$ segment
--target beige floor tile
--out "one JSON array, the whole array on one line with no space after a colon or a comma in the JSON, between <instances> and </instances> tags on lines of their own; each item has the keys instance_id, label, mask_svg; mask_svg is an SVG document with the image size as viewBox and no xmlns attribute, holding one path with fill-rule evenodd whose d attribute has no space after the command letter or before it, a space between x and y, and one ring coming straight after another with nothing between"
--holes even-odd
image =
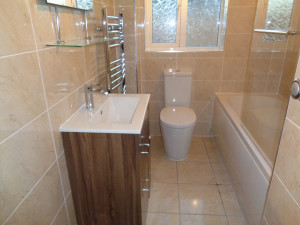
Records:
<instances>
[{"instance_id":1,"label":"beige floor tile","mask_svg":"<svg viewBox=\"0 0 300 225\"><path fill-rule=\"evenodd\" d=\"M194 215L186 214L182 214L180 215L181 221L181 225L227 225L227 221L226 216L220 216L202 215Z\"/></svg>"},{"instance_id":2,"label":"beige floor tile","mask_svg":"<svg viewBox=\"0 0 300 225\"><path fill-rule=\"evenodd\" d=\"M162 184L156 183L152 183L150 195L150 199L149 203L148 212L172 213L179 213L178 188L178 184L165 184L167 183Z\"/></svg>"},{"instance_id":3,"label":"beige floor tile","mask_svg":"<svg viewBox=\"0 0 300 225\"><path fill-rule=\"evenodd\" d=\"M216 181L210 165L210 163L190 162L179 162L177 163L178 173L178 183L203 184L216 184Z\"/></svg>"},{"instance_id":4,"label":"beige floor tile","mask_svg":"<svg viewBox=\"0 0 300 225\"><path fill-rule=\"evenodd\" d=\"M229 225L246 225L245 221L243 217L239 217L229 216L227 217L228 219Z\"/></svg>"},{"instance_id":5,"label":"beige floor tile","mask_svg":"<svg viewBox=\"0 0 300 225\"><path fill-rule=\"evenodd\" d=\"M168 161L172 161L168 159L165 151L163 143L159 143L159 141L157 144L157 142L153 144L153 142L151 139L151 159L153 160Z\"/></svg>"},{"instance_id":6,"label":"beige floor tile","mask_svg":"<svg viewBox=\"0 0 300 225\"><path fill-rule=\"evenodd\" d=\"M218 187L220 191L223 204L225 209L226 215L241 216L242 216L242 213L236 196L235 193L232 188L231 185L219 185Z\"/></svg>"},{"instance_id":7,"label":"beige floor tile","mask_svg":"<svg viewBox=\"0 0 300 225\"><path fill-rule=\"evenodd\" d=\"M151 175L151 179L153 183L177 183L177 173L176 162L162 161L152 160L151 165L151 171L152 169Z\"/></svg>"},{"instance_id":8,"label":"beige floor tile","mask_svg":"<svg viewBox=\"0 0 300 225\"><path fill-rule=\"evenodd\" d=\"M205 162L209 162L209 159L204 145L203 141L201 137L193 137L189 152L188 157L183 161L194 161Z\"/></svg>"},{"instance_id":9,"label":"beige floor tile","mask_svg":"<svg viewBox=\"0 0 300 225\"><path fill-rule=\"evenodd\" d=\"M217 186L215 185L199 185L183 184L179 184L179 195L180 209L180 213L203 214L225 215L222 203Z\"/></svg>"},{"instance_id":10,"label":"beige floor tile","mask_svg":"<svg viewBox=\"0 0 300 225\"><path fill-rule=\"evenodd\" d=\"M161 213L148 213L147 216L147 220L146 225L180 225L180 223L179 214L175 214Z\"/></svg>"},{"instance_id":11,"label":"beige floor tile","mask_svg":"<svg viewBox=\"0 0 300 225\"><path fill-rule=\"evenodd\" d=\"M214 174L216 178L217 184L230 184L230 183L227 173L223 164L221 163L211 163L211 166Z\"/></svg>"},{"instance_id":12,"label":"beige floor tile","mask_svg":"<svg viewBox=\"0 0 300 225\"><path fill-rule=\"evenodd\" d=\"M207 137L203 137L203 139L208 155L210 163L211 162L220 162L222 161L218 152L216 144L213 139L214 138Z\"/></svg>"}]
</instances>

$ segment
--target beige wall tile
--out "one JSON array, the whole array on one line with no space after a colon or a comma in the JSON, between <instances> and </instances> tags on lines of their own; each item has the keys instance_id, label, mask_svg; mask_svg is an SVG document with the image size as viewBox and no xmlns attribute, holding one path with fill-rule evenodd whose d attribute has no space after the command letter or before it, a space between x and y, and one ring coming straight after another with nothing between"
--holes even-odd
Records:
<instances>
[{"instance_id":1,"label":"beige wall tile","mask_svg":"<svg viewBox=\"0 0 300 225\"><path fill-rule=\"evenodd\" d=\"M245 80L246 76L247 66L248 62L248 58L225 58L224 60L224 64L223 71L222 80Z\"/></svg>"},{"instance_id":2,"label":"beige wall tile","mask_svg":"<svg viewBox=\"0 0 300 225\"><path fill-rule=\"evenodd\" d=\"M229 2L229 6L256 6L257 4L257 0L246 0L240 1L242 0L230 0Z\"/></svg>"},{"instance_id":3,"label":"beige wall tile","mask_svg":"<svg viewBox=\"0 0 300 225\"><path fill-rule=\"evenodd\" d=\"M69 224L68 221L66 210L64 203L63 204L61 208L56 217L51 225L67 225Z\"/></svg>"},{"instance_id":4,"label":"beige wall tile","mask_svg":"<svg viewBox=\"0 0 300 225\"><path fill-rule=\"evenodd\" d=\"M137 86L137 78L136 67L136 63L133 61L126 61L125 65L126 75L126 85L133 86Z\"/></svg>"},{"instance_id":5,"label":"beige wall tile","mask_svg":"<svg viewBox=\"0 0 300 225\"><path fill-rule=\"evenodd\" d=\"M83 57L84 57L82 48L52 48L48 50L39 51L39 55L41 63L42 74L44 81L46 94L48 102L49 107L52 106L81 85L86 81L86 79L83 61Z\"/></svg>"},{"instance_id":6,"label":"beige wall tile","mask_svg":"<svg viewBox=\"0 0 300 225\"><path fill-rule=\"evenodd\" d=\"M220 82L218 81L193 81L192 86L192 101L209 101L213 100L214 95L220 90Z\"/></svg>"},{"instance_id":7,"label":"beige wall tile","mask_svg":"<svg viewBox=\"0 0 300 225\"><path fill-rule=\"evenodd\" d=\"M246 82L244 81L239 81L233 80L225 81L227 80L223 81L222 80L221 87L221 92L224 93L241 93L245 92L246 86Z\"/></svg>"},{"instance_id":8,"label":"beige wall tile","mask_svg":"<svg viewBox=\"0 0 300 225\"><path fill-rule=\"evenodd\" d=\"M27 195L29 191L55 160L55 153L47 114L45 113L5 142L0 145L0 180L1 198L0 223L3 223L4 221L10 214L23 198Z\"/></svg>"},{"instance_id":9,"label":"beige wall tile","mask_svg":"<svg viewBox=\"0 0 300 225\"><path fill-rule=\"evenodd\" d=\"M38 49L45 48L45 47L47 43L55 43L56 41L56 27L54 18L55 18L54 6L52 6L48 4L46 4L46 1L42 0L28 0L30 8L33 25Z\"/></svg>"},{"instance_id":10,"label":"beige wall tile","mask_svg":"<svg viewBox=\"0 0 300 225\"><path fill-rule=\"evenodd\" d=\"M194 135L199 136L211 136L211 123L210 121L208 122L196 122L195 128L194 131Z\"/></svg>"},{"instance_id":11,"label":"beige wall tile","mask_svg":"<svg viewBox=\"0 0 300 225\"><path fill-rule=\"evenodd\" d=\"M160 125L159 120L150 120L150 135L159 136L161 135Z\"/></svg>"},{"instance_id":12,"label":"beige wall tile","mask_svg":"<svg viewBox=\"0 0 300 225\"><path fill-rule=\"evenodd\" d=\"M251 39L252 35L250 34L226 34L225 45L225 57L248 57L251 43Z\"/></svg>"},{"instance_id":13,"label":"beige wall tile","mask_svg":"<svg viewBox=\"0 0 300 225\"><path fill-rule=\"evenodd\" d=\"M135 8L126 6L128 7L121 6L123 7L115 7L115 13L117 14L121 13L123 14L124 24L124 35L135 35Z\"/></svg>"},{"instance_id":14,"label":"beige wall tile","mask_svg":"<svg viewBox=\"0 0 300 225\"><path fill-rule=\"evenodd\" d=\"M136 57L136 51L135 36L130 36L126 35L125 37L124 35L124 51L126 55L126 60L131 61L135 61Z\"/></svg>"},{"instance_id":15,"label":"beige wall tile","mask_svg":"<svg viewBox=\"0 0 300 225\"><path fill-rule=\"evenodd\" d=\"M100 44L101 45L89 46L84 48L85 66L87 80L89 80L93 78L98 75L102 81L102 82L105 88L106 86L106 76L101 76L106 69L105 58L105 50L104 45Z\"/></svg>"},{"instance_id":16,"label":"beige wall tile","mask_svg":"<svg viewBox=\"0 0 300 225\"><path fill-rule=\"evenodd\" d=\"M70 225L77 225L77 223L75 211L73 201L72 195L71 194L67 197L66 202L67 209Z\"/></svg>"},{"instance_id":17,"label":"beige wall tile","mask_svg":"<svg viewBox=\"0 0 300 225\"><path fill-rule=\"evenodd\" d=\"M240 7L236 6L238 7L229 7L228 11L227 24L228 24L226 30L227 33L250 33L250 35L253 31L254 20L256 11L256 7Z\"/></svg>"},{"instance_id":18,"label":"beige wall tile","mask_svg":"<svg viewBox=\"0 0 300 225\"><path fill-rule=\"evenodd\" d=\"M150 101L149 104L149 117L154 120L160 120L160 114L161 110L165 107L164 102L160 101Z\"/></svg>"},{"instance_id":19,"label":"beige wall tile","mask_svg":"<svg viewBox=\"0 0 300 225\"><path fill-rule=\"evenodd\" d=\"M68 173L66 161L65 155L63 152L60 157L58 159L58 164L60 171L61 178L63 189L64 197L68 197L67 196L71 190L70 185Z\"/></svg>"},{"instance_id":20,"label":"beige wall tile","mask_svg":"<svg viewBox=\"0 0 300 225\"><path fill-rule=\"evenodd\" d=\"M0 91L1 95L0 100L0 122L2 128L0 132L0 141L1 141L8 136L20 128L40 114L46 109L41 77L39 69L37 54L35 53L29 53L9 57L1 58L0 61L0 69L1 84Z\"/></svg>"},{"instance_id":21,"label":"beige wall tile","mask_svg":"<svg viewBox=\"0 0 300 225\"><path fill-rule=\"evenodd\" d=\"M7 55L19 52L35 50L35 45L32 27L29 11L25 0L16 0L14 1L1 1L0 6L1 11L0 16L1 31L0 34L0 56Z\"/></svg>"},{"instance_id":22,"label":"beige wall tile","mask_svg":"<svg viewBox=\"0 0 300 225\"><path fill-rule=\"evenodd\" d=\"M191 108L195 111L197 119L198 122L203 121L211 121L213 109L212 102L210 101L192 101L191 104Z\"/></svg>"},{"instance_id":23,"label":"beige wall tile","mask_svg":"<svg viewBox=\"0 0 300 225\"><path fill-rule=\"evenodd\" d=\"M59 176L57 164L55 163L49 170L42 179L32 191L29 195L16 211L6 224L50 224L56 214L64 199L62 193Z\"/></svg>"},{"instance_id":24,"label":"beige wall tile","mask_svg":"<svg viewBox=\"0 0 300 225\"><path fill-rule=\"evenodd\" d=\"M153 101L164 101L164 94L163 81L142 81L142 93L152 94L151 95L150 100ZM150 120L152 119L151 117Z\"/></svg>"},{"instance_id":25,"label":"beige wall tile","mask_svg":"<svg viewBox=\"0 0 300 225\"><path fill-rule=\"evenodd\" d=\"M135 5L135 1L133 0L114 0L115 7L116 6L129 6L133 7Z\"/></svg>"},{"instance_id":26,"label":"beige wall tile","mask_svg":"<svg viewBox=\"0 0 300 225\"><path fill-rule=\"evenodd\" d=\"M300 211L298 207L291 197L279 181L276 175L273 177L267 201L265 208L265 216L270 225L296 224L300 224Z\"/></svg>"}]
</instances>

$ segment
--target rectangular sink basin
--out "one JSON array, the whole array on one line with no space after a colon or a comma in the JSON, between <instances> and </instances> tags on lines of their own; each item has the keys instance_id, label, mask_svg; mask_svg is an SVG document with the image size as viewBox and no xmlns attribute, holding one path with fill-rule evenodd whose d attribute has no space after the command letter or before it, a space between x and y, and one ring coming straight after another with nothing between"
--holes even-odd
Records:
<instances>
[{"instance_id":1,"label":"rectangular sink basin","mask_svg":"<svg viewBox=\"0 0 300 225\"><path fill-rule=\"evenodd\" d=\"M131 122L137 106L140 100L140 97L110 97L110 95L100 107L95 115L91 120L91 122L96 123L109 123L130 124Z\"/></svg>"},{"instance_id":2,"label":"rectangular sink basin","mask_svg":"<svg viewBox=\"0 0 300 225\"><path fill-rule=\"evenodd\" d=\"M60 132L75 132L98 133L118 133L139 134L141 131L144 119L147 111L148 103L150 98L150 94L113 94L105 96L105 95L94 94L94 102L95 108L91 110L86 109L85 104L81 106L77 112L76 112L60 126Z\"/></svg>"}]
</instances>

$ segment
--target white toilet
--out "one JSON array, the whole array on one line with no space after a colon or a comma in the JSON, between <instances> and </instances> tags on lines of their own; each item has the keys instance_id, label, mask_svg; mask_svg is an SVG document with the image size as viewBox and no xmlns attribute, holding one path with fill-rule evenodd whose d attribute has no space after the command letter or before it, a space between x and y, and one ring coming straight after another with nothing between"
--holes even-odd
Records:
<instances>
[{"instance_id":1,"label":"white toilet","mask_svg":"<svg viewBox=\"0 0 300 225\"><path fill-rule=\"evenodd\" d=\"M192 72L176 72L169 70L164 72L164 76L165 107L160 113L160 120L161 130L166 152L169 159L177 161L183 160L187 157L196 121L196 116L194 111L187 107L190 107L191 96L191 92Z\"/></svg>"}]
</instances>

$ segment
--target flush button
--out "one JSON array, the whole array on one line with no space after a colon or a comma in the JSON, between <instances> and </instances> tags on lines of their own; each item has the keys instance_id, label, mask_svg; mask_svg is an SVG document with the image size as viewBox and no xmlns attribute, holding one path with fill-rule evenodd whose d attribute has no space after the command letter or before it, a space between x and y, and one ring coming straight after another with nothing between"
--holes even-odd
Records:
<instances>
[{"instance_id":1,"label":"flush button","mask_svg":"<svg viewBox=\"0 0 300 225\"><path fill-rule=\"evenodd\" d=\"M300 97L300 87L299 80L297 79L295 79L292 83L290 90L291 92L291 96L295 99L299 99Z\"/></svg>"}]
</instances>

